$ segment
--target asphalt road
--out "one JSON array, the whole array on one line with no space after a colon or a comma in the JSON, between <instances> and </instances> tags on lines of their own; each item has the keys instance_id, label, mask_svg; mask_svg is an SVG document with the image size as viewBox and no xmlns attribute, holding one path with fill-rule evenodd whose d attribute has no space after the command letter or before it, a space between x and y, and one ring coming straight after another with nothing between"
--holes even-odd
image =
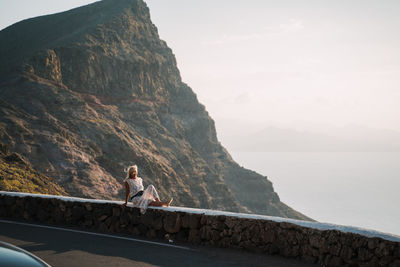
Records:
<instances>
[{"instance_id":1,"label":"asphalt road","mask_svg":"<svg viewBox=\"0 0 400 267\"><path fill-rule=\"evenodd\" d=\"M215 266L283 266L288 267L301 266L315 266L300 261L274 256L270 256L234 250L202 247L140 239L125 235L108 235L71 228L63 228L41 225L36 225L0 220L0 240L16 245L34 254L53 266L139 266Z\"/></svg>"}]
</instances>

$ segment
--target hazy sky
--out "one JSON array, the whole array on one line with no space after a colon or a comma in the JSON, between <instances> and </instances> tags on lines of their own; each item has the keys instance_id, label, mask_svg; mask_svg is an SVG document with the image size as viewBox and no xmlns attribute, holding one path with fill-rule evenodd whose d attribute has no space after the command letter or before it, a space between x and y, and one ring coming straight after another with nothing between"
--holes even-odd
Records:
<instances>
[{"instance_id":1,"label":"hazy sky","mask_svg":"<svg viewBox=\"0 0 400 267\"><path fill-rule=\"evenodd\" d=\"M147 0L153 22L158 27L160 35L174 51L183 80L191 86L216 122L220 135L228 131L227 124L234 122L245 125L255 123L261 128L268 125L306 130L322 128L327 125L340 126L354 124L378 128L400 130L400 2L396 0L390 1L346 0L331 1L321 0L294 1L234 0L203 1L177 0ZM62 11L95 1L26 0L0 1L0 29L22 19Z\"/></svg>"},{"instance_id":2,"label":"hazy sky","mask_svg":"<svg viewBox=\"0 0 400 267\"><path fill-rule=\"evenodd\" d=\"M210 1L148 0L153 21L158 26L161 37L166 40L175 52L183 78L195 91L217 122L223 119L251 120L260 123L307 129L310 125L324 123L339 126L347 124L357 124L380 128L400 129L400 1L394 1L261 1Z\"/></svg>"}]
</instances>

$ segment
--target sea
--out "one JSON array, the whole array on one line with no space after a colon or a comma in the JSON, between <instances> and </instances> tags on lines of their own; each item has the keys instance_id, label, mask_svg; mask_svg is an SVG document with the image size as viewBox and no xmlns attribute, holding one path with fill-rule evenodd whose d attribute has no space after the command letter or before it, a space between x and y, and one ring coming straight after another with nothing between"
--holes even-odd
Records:
<instances>
[{"instance_id":1,"label":"sea","mask_svg":"<svg viewBox=\"0 0 400 267\"><path fill-rule=\"evenodd\" d=\"M267 177L272 183L282 202L317 221L371 229L400 236L400 152L245 152L231 151L230 154L239 165L257 172Z\"/></svg>"}]
</instances>

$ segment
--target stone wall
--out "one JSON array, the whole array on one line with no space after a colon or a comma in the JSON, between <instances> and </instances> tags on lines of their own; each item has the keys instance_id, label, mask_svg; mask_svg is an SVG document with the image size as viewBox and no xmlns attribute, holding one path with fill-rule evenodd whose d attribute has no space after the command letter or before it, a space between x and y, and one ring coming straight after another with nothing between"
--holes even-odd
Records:
<instances>
[{"instance_id":1,"label":"stone wall","mask_svg":"<svg viewBox=\"0 0 400 267\"><path fill-rule=\"evenodd\" d=\"M163 239L168 238L177 241L203 245L231 248L243 249L259 253L276 254L287 257L302 259L312 263L328 266L392 266L400 267L400 242L391 241L379 238L373 238L353 233L347 233L335 230L320 230L306 227L286 222L278 222L269 220L253 219L230 216L197 214L185 212L171 212L168 208L156 209L149 208L145 214L141 214L139 209L131 207L123 208L119 203L95 201L72 201L65 198L49 197L41 197L30 195L13 195L2 192L0 196L0 217L57 225L69 225L107 233L120 233L157 239Z\"/></svg>"}]
</instances>

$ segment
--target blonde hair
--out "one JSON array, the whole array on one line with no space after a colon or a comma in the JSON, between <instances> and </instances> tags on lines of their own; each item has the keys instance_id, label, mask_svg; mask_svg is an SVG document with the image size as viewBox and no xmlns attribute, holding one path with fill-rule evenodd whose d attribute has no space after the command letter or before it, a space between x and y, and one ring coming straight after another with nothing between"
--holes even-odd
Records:
<instances>
[{"instance_id":1,"label":"blonde hair","mask_svg":"<svg viewBox=\"0 0 400 267\"><path fill-rule=\"evenodd\" d=\"M123 170L127 173L126 178L126 179L130 178L130 174L134 171L136 171L136 173L138 173L138 169L137 165L133 165Z\"/></svg>"}]
</instances>

